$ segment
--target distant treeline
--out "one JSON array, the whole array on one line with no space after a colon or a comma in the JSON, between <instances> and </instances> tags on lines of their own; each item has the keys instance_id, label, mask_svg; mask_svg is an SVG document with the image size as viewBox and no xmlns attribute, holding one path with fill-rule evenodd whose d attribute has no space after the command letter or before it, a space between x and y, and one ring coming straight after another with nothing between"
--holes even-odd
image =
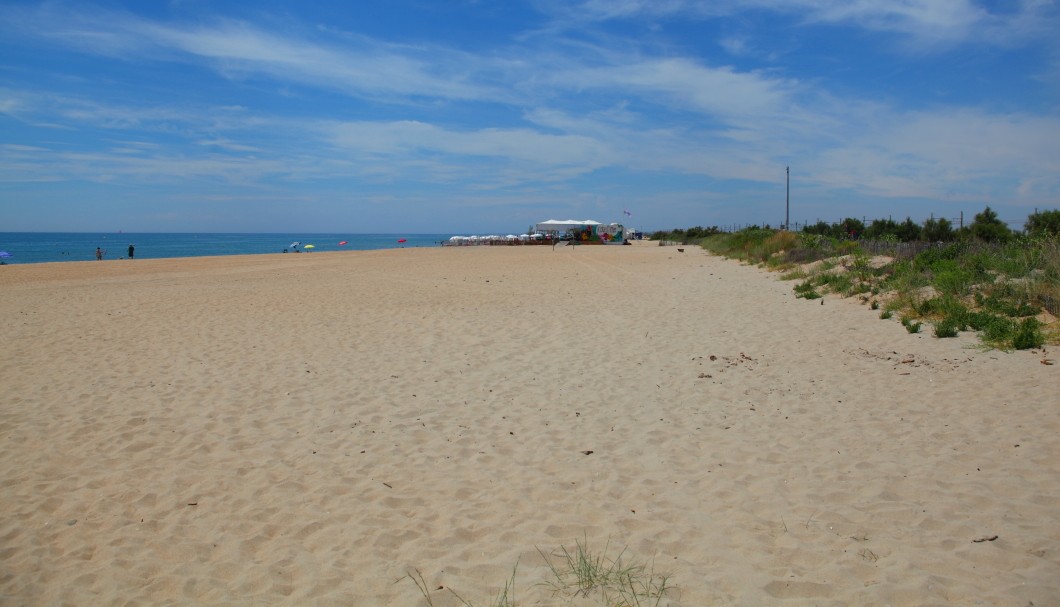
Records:
<instances>
[{"instance_id":1,"label":"distant treeline","mask_svg":"<svg viewBox=\"0 0 1060 607\"><path fill-rule=\"evenodd\" d=\"M1007 224L999 219L998 214L988 206L980 213L976 214L970 224L961 228L955 228L951 222L944 218L926 220L923 224L917 224L908 217L902 222L896 222L889 218L872 220L867 223L855 218L847 218L837 223L820 222L802 227L801 233L814 234L837 239L903 242L949 242L958 240L975 239L987 242L1006 243L1020 233L1009 228ZM1060 210L1037 211L1029 216L1024 225L1024 233L1030 236L1045 236L1060 237ZM667 231L658 231L651 234L651 239L690 242L727 231L714 226L707 228L697 226L692 228ZM760 226L754 225L743 229L771 229L769 225Z\"/></svg>"}]
</instances>

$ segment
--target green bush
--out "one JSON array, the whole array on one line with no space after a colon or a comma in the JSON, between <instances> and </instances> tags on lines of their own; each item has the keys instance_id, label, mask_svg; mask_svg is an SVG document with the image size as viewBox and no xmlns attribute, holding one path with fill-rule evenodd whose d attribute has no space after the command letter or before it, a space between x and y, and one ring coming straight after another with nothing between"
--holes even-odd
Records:
<instances>
[{"instance_id":1,"label":"green bush","mask_svg":"<svg viewBox=\"0 0 1060 607\"><path fill-rule=\"evenodd\" d=\"M922 237L925 241L932 242L948 242L953 241L956 236L951 223L947 219L943 218L936 220L932 218L926 221L923 227L922 233Z\"/></svg>"},{"instance_id":2,"label":"green bush","mask_svg":"<svg viewBox=\"0 0 1060 607\"><path fill-rule=\"evenodd\" d=\"M962 243L952 243L945 246L928 248L918 254L913 261L913 265L915 269L920 270L930 269L937 262L943 260L956 260L962 253L966 249L966 245Z\"/></svg>"},{"instance_id":3,"label":"green bush","mask_svg":"<svg viewBox=\"0 0 1060 607\"><path fill-rule=\"evenodd\" d=\"M1016 322L1008 318L992 314L985 313L985 321L982 325L983 338L986 342L1002 345L1011 343L1012 339L1016 332L1017 326Z\"/></svg>"},{"instance_id":4,"label":"green bush","mask_svg":"<svg viewBox=\"0 0 1060 607\"><path fill-rule=\"evenodd\" d=\"M962 295L967 293L971 285L975 283L975 278L974 274L966 269L957 267L940 270L935 276L934 283L937 289L943 293L954 295ZM949 265L953 262L942 262L941 265Z\"/></svg>"},{"instance_id":5,"label":"green bush","mask_svg":"<svg viewBox=\"0 0 1060 607\"><path fill-rule=\"evenodd\" d=\"M967 317L969 312L966 306L957 298L951 295L942 296L926 300L914 305L914 310L921 316L941 317L952 323L960 330L965 330L968 324Z\"/></svg>"},{"instance_id":6,"label":"green bush","mask_svg":"<svg viewBox=\"0 0 1060 607\"><path fill-rule=\"evenodd\" d=\"M1018 350L1030 349L1040 347L1044 344L1045 340L1040 328L1040 323L1034 318L1027 318L1020 322L1012 339L1013 347Z\"/></svg>"},{"instance_id":7,"label":"green bush","mask_svg":"<svg viewBox=\"0 0 1060 607\"><path fill-rule=\"evenodd\" d=\"M958 333L958 327L955 321L949 318L944 318L944 319L935 324L934 331L936 338L949 338L956 337Z\"/></svg>"},{"instance_id":8,"label":"green bush","mask_svg":"<svg viewBox=\"0 0 1060 607\"><path fill-rule=\"evenodd\" d=\"M1004 243L1011 239L1013 235L1011 231L1004 222L999 219L997 213L987 206L982 213L976 214L972 223L968 229L971 235L980 240L988 242L997 242Z\"/></svg>"},{"instance_id":9,"label":"green bush","mask_svg":"<svg viewBox=\"0 0 1060 607\"><path fill-rule=\"evenodd\" d=\"M856 254L861 252L860 244L857 241L849 240L840 242L836 247L836 254L841 256L846 255Z\"/></svg>"},{"instance_id":10,"label":"green bush","mask_svg":"<svg viewBox=\"0 0 1060 607\"><path fill-rule=\"evenodd\" d=\"M1060 236L1060 209L1052 210L1036 212L1028 217L1024 227L1028 234L1034 236L1049 236L1056 237Z\"/></svg>"},{"instance_id":11,"label":"green bush","mask_svg":"<svg viewBox=\"0 0 1060 607\"><path fill-rule=\"evenodd\" d=\"M827 273L818 275L815 280L819 285L827 287L834 293L849 294L853 286L853 278L849 273L843 272L838 272L834 273Z\"/></svg>"},{"instance_id":12,"label":"green bush","mask_svg":"<svg viewBox=\"0 0 1060 607\"><path fill-rule=\"evenodd\" d=\"M1012 301L1009 299L1005 299L995 293L985 297L978 293L976 298L977 304L981 306L986 310L999 314L1014 318L1034 316L1041 312L1040 308L1031 305L1023 301Z\"/></svg>"},{"instance_id":13,"label":"green bush","mask_svg":"<svg viewBox=\"0 0 1060 607\"><path fill-rule=\"evenodd\" d=\"M797 298L802 298L810 300L819 298L822 296L815 291L813 281L806 281L795 286L794 289Z\"/></svg>"}]
</instances>

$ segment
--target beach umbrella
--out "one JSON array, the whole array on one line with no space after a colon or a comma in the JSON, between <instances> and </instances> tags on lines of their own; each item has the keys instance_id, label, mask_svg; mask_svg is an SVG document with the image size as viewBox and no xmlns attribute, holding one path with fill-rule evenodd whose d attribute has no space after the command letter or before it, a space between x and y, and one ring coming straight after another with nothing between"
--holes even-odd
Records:
<instances>
[{"instance_id":1,"label":"beach umbrella","mask_svg":"<svg viewBox=\"0 0 1060 607\"><path fill-rule=\"evenodd\" d=\"M0 251L0 263L1 261L6 259L12 257L12 255L6 251Z\"/></svg>"},{"instance_id":2,"label":"beach umbrella","mask_svg":"<svg viewBox=\"0 0 1060 607\"><path fill-rule=\"evenodd\" d=\"M299 246L300 244L299 240L294 242L293 242L288 246L291 248L295 248Z\"/></svg>"},{"instance_id":3,"label":"beach umbrella","mask_svg":"<svg viewBox=\"0 0 1060 607\"><path fill-rule=\"evenodd\" d=\"M309 244L308 244L303 247L305 249L311 249L315 248L315 245Z\"/></svg>"},{"instance_id":4,"label":"beach umbrella","mask_svg":"<svg viewBox=\"0 0 1060 607\"><path fill-rule=\"evenodd\" d=\"M349 243L348 242L348 241L343 240L338 243L339 246L343 246Z\"/></svg>"},{"instance_id":5,"label":"beach umbrella","mask_svg":"<svg viewBox=\"0 0 1060 607\"><path fill-rule=\"evenodd\" d=\"M397 240L398 243L405 243L406 241L405 237Z\"/></svg>"}]
</instances>

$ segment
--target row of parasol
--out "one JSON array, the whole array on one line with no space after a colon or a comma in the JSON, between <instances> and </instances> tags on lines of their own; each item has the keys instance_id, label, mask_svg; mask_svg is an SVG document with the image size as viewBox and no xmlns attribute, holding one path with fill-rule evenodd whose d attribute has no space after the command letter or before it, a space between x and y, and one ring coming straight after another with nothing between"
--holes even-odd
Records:
<instances>
[{"instance_id":1,"label":"row of parasol","mask_svg":"<svg viewBox=\"0 0 1060 607\"><path fill-rule=\"evenodd\" d=\"M311 250L317 247L312 244L306 244L303 247L299 241L294 241L288 247L297 250L300 245L305 250ZM397 239L397 243L402 244L406 243L408 239L401 238ZM348 241L344 240L337 243L340 246L344 246L348 244Z\"/></svg>"}]
</instances>

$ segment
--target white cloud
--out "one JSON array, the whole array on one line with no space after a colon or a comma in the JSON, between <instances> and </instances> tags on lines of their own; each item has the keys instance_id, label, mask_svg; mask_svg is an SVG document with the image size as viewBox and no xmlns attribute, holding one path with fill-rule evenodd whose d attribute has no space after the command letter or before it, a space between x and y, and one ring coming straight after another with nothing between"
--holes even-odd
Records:
<instances>
[{"instance_id":1,"label":"white cloud","mask_svg":"<svg viewBox=\"0 0 1060 607\"><path fill-rule=\"evenodd\" d=\"M612 93L630 92L634 96L650 98L660 94L680 103L686 109L690 109L724 119L741 121L750 117L775 116L787 106L794 84L785 80L764 77L756 73L738 72L728 67L710 68L685 59L675 58L642 61L626 65L597 68L584 67L557 76L571 86L606 89Z\"/></svg>"},{"instance_id":2,"label":"white cloud","mask_svg":"<svg viewBox=\"0 0 1060 607\"><path fill-rule=\"evenodd\" d=\"M1013 0L990 10L983 3L972 0L758 0L672 0L664 1L642 0L588 0L572 7L563 4L545 3L541 5L559 18L574 23L641 18L694 18L703 19L738 16L753 11L767 11L795 19L804 24L835 24L903 35L921 48L945 46L963 42L1014 45L1025 44L1032 40L1050 42L1060 22L1056 3L1051 0Z\"/></svg>"},{"instance_id":3,"label":"white cloud","mask_svg":"<svg viewBox=\"0 0 1060 607\"><path fill-rule=\"evenodd\" d=\"M811 168L816 182L825 187L854 189L883 197L980 198L985 194L1005 198L1007 203L1046 204L1060 194L1060 144L1054 134L1060 132L1060 119L1019 114L995 115L976 110L945 109L908 113L893 112L862 132L852 132L848 144L823 151L816 160L821 168Z\"/></svg>"},{"instance_id":4,"label":"white cloud","mask_svg":"<svg viewBox=\"0 0 1060 607\"><path fill-rule=\"evenodd\" d=\"M341 91L352 95L372 97L406 96L463 100L498 100L512 97L506 88L490 84L482 74L513 69L511 63L472 56L444 47L396 45L362 36L345 36L340 44L323 42L308 35L274 33L244 22L219 19L208 25L166 24L121 12L60 10L45 6L34 12L12 8L0 9L0 17L17 21L22 29L6 28L14 35L45 40L52 44L130 61L180 61L207 60L216 71L227 76L252 76L262 74L285 81Z\"/></svg>"},{"instance_id":5,"label":"white cloud","mask_svg":"<svg viewBox=\"0 0 1060 607\"><path fill-rule=\"evenodd\" d=\"M481 129L470 131L457 131L415 121L363 122L327 123L318 125L317 136L327 139L336 149L347 154L359 169L378 175L395 174L406 180L442 180L463 179L482 184L503 182L509 184L536 180L555 181L590 172L616 161L615 153L605 145L590 137L574 134L553 135L528 129Z\"/></svg>"}]
</instances>

